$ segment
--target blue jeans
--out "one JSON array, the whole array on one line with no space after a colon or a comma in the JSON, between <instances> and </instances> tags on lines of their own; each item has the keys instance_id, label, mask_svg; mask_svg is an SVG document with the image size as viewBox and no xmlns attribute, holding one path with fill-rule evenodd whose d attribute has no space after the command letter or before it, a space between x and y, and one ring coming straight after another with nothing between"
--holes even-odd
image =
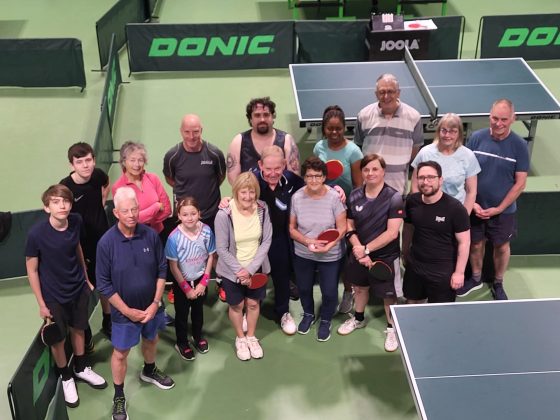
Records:
<instances>
[{"instance_id":1,"label":"blue jeans","mask_svg":"<svg viewBox=\"0 0 560 420\"><path fill-rule=\"evenodd\" d=\"M304 313L309 314L315 314L314 307L313 288L316 269L319 274L319 282L322 298L322 302L319 314L321 319L330 322L337 308L338 300L338 284L340 260L329 262L323 262L306 259L295 255L294 264L297 285L300 293L300 299Z\"/></svg>"}]
</instances>

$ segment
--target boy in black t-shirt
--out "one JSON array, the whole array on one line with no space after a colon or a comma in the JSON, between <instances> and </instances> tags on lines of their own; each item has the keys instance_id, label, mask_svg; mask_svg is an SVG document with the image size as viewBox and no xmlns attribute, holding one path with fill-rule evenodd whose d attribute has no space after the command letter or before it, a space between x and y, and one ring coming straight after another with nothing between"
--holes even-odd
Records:
<instances>
[{"instance_id":1,"label":"boy in black t-shirt","mask_svg":"<svg viewBox=\"0 0 560 420\"><path fill-rule=\"evenodd\" d=\"M88 324L88 302L93 287L87 278L84 258L79 241L82 222L80 215L70 213L73 197L71 191L63 185L52 185L43 193L42 200L45 212L49 214L48 218L38 222L29 231L25 248L27 276L39 306L39 316L44 319L51 318L60 330L62 340L50 347L57 369L57 373L61 375L66 404L72 408L80 404L73 376L67 364L65 349L65 340L69 329L74 353L74 376L95 388L102 389L107 386L106 381L87 366L84 351L84 331Z\"/></svg>"},{"instance_id":2,"label":"boy in black t-shirt","mask_svg":"<svg viewBox=\"0 0 560 420\"><path fill-rule=\"evenodd\" d=\"M109 178L104 171L96 167L94 150L88 143L80 142L72 145L68 151L68 160L73 170L68 177L62 179L60 183L68 187L73 194L74 200L71 211L82 216L84 228L80 240L86 263L88 276L94 287L96 283L95 268L97 242L109 228L104 206L109 190ZM104 296L100 296L100 300L103 314L102 330L110 339L111 331L110 304ZM89 326L86 330L86 351L93 350L92 332Z\"/></svg>"}]
</instances>

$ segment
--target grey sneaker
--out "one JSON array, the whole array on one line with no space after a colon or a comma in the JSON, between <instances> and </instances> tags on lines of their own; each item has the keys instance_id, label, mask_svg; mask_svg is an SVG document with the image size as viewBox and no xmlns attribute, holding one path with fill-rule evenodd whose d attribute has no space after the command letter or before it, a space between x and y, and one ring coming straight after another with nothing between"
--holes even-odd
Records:
<instances>
[{"instance_id":1,"label":"grey sneaker","mask_svg":"<svg viewBox=\"0 0 560 420\"><path fill-rule=\"evenodd\" d=\"M354 300L352 291L344 291L343 294L341 302L339 306L338 312L344 314L349 313L351 310L352 312Z\"/></svg>"},{"instance_id":2,"label":"grey sneaker","mask_svg":"<svg viewBox=\"0 0 560 420\"><path fill-rule=\"evenodd\" d=\"M115 420L128 420L129 418L126 409L126 401L124 397L116 397L113 401L112 419Z\"/></svg>"},{"instance_id":3,"label":"grey sneaker","mask_svg":"<svg viewBox=\"0 0 560 420\"><path fill-rule=\"evenodd\" d=\"M338 334L343 335L347 335L351 333L356 329L365 328L366 324L365 320L359 321L352 315L337 329Z\"/></svg>"},{"instance_id":4,"label":"grey sneaker","mask_svg":"<svg viewBox=\"0 0 560 420\"><path fill-rule=\"evenodd\" d=\"M156 386L161 389L167 390L173 388L175 385L174 381L168 376L162 372L159 368L155 367L151 373L147 373L142 370L140 374L140 379L145 382L154 384Z\"/></svg>"},{"instance_id":5,"label":"grey sneaker","mask_svg":"<svg viewBox=\"0 0 560 420\"><path fill-rule=\"evenodd\" d=\"M398 342L394 328L390 328L388 327L385 332L386 336L384 346L385 351L389 352L393 352L397 350L398 348Z\"/></svg>"}]
</instances>

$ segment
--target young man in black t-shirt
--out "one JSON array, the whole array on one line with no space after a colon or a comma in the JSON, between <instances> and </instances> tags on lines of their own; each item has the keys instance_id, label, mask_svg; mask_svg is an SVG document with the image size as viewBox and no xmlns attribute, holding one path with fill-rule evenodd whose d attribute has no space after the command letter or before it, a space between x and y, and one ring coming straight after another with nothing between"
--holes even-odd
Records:
<instances>
[{"instance_id":1,"label":"young man in black t-shirt","mask_svg":"<svg viewBox=\"0 0 560 420\"><path fill-rule=\"evenodd\" d=\"M39 307L39 316L44 319L50 318L58 326L62 340L50 347L58 374L62 376L62 381L65 400L68 406L75 407L80 404L72 372L68 366L65 350L65 340L69 329L74 355L74 376L78 379L86 382L92 387L100 389L107 387L107 382L87 365L84 353L84 331L88 325L88 302L93 287L87 278L84 258L80 244L80 232L83 224L80 215L70 213L73 199L71 191L63 185L58 184L48 188L42 196L45 212L49 214L48 219L41 220L30 229L25 247L26 265L28 278Z\"/></svg>"},{"instance_id":2,"label":"young man in black t-shirt","mask_svg":"<svg viewBox=\"0 0 560 420\"><path fill-rule=\"evenodd\" d=\"M420 192L408 195L405 210L406 215L403 236L403 252L405 256L406 268L403 287L404 295L409 303L422 303L427 299L430 303L455 301L456 290L463 286L465 266L468 259L470 240L470 228L469 217L462 203L440 190L443 182L441 166L435 161L427 161L419 164L417 170L417 179ZM410 250L406 244L410 243L410 237L412 242Z\"/></svg>"},{"instance_id":3,"label":"young man in black t-shirt","mask_svg":"<svg viewBox=\"0 0 560 420\"><path fill-rule=\"evenodd\" d=\"M89 279L95 287L96 282L95 269L97 242L109 228L104 206L109 190L109 178L104 171L96 167L94 149L88 144L81 141L72 145L68 150L68 160L73 170L68 177L62 179L60 183L68 187L74 195L71 212L81 214L83 221L83 228L80 241L86 262ZM110 304L104 296L100 296L100 300L103 314L102 330L110 339L111 331ZM86 331L86 350L93 350L92 334L89 325Z\"/></svg>"}]
</instances>

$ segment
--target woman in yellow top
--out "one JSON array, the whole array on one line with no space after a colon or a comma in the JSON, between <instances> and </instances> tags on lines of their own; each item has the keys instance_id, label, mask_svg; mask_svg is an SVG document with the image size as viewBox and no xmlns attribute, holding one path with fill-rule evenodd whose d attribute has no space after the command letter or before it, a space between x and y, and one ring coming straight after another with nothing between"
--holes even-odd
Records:
<instances>
[{"instance_id":1,"label":"woman in yellow top","mask_svg":"<svg viewBox=\"0 0 560 420\"><path fill-rule=\"evenodd\" d=\"M244 172L237 177L232 186L233 197L228 206L219 210L215 220L216 249L219 257L216 269L217 274L222 278L222 285L226 292L226 300L229 306L229 317L236 334L236 355L241 360L257 359L263 357L263 351L255 335L255 331L260 311L260 303L266 295L266 286L250 290L251 276L258 272L267 274L271 271L267 255L272 237L272 228L266 203L257 199L260 194L260 188L256 178L251 172ZM242 323L244 306L246 310L247 320L247 334L243 332Z\"/></svg>"}]
</instances>

